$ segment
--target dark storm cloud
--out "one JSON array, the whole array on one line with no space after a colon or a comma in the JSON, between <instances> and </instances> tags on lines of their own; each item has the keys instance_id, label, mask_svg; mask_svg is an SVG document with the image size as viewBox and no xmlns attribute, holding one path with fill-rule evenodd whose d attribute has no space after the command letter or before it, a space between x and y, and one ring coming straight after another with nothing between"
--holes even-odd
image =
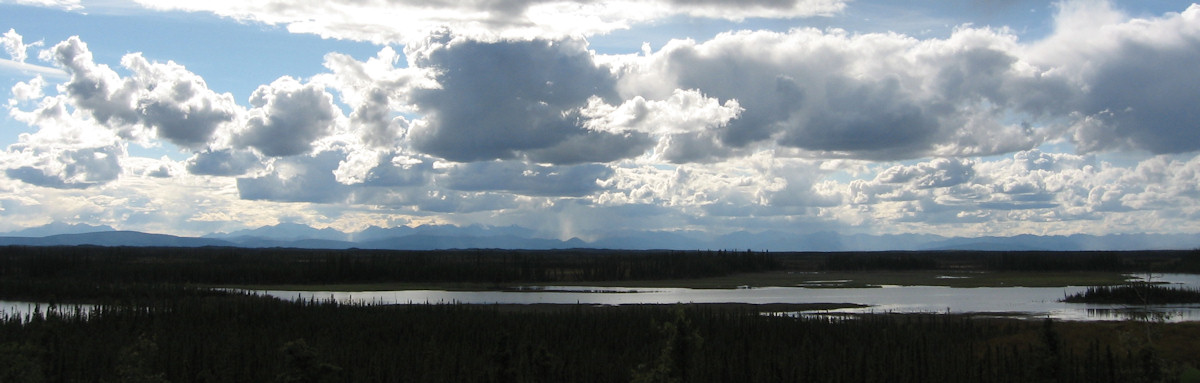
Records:
<instances>
[{"instance_id":1,"label":"dark storm cloud","mask_svg":"<svg viewBox=\"0 0 1200 383\"><path fill-rule=\"evenodd\" d=\"M548 41L544 40L487 42L467 40L455 40L451 42L433 42L425 50L414 50L415 62L419 67L436 70L439 88L415 90L411 98L425 116L423 124L414 124L408 135L414 148L425 153L460 162L518 158L524 155L555 163L607 162L638 154L651 143L642 135L618 135L613 133L589 131L583 127L579 111L594 95L609 101L616 101L615 79L608 68L598 65L582 43L577 41Z\"/></svg>"}]
</instances>

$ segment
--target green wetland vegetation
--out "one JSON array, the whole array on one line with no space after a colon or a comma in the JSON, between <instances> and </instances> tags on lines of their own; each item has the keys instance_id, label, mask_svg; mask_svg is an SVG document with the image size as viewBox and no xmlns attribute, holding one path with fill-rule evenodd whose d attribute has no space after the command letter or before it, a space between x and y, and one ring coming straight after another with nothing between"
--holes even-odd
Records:
<instances>
[{"instance_id":1,"label":"green wetland vegetation","mask_svg":"<svg viewBox=\"0 0 1200 383\"><path fill-rule=\"evenodd\" d=\"M1193 251L1121 253L775 253L738 251L650 252L472 250L431 252L336 251L290 249L37 247L0 248L0 299L48 302L35 312L0 316L0 382L789 382L1183 382L1200 380L1200 322L1167 323L1159 321L1081 322L1012 319L940 314L870 314L839 316L774 315L811 308L775 305L636 305L609 307L570 305L366 305L317 300L292 301L214 290L212 286L409 286L479 288L548 285L729 287L747 285L785 285L814 280L850 280L844 284L925 284L928 280L994 286L1071 284L1082 279L1120 287L1124 273L1200 272L1200 255ZM90 310L77 309L75 302L96 305Z\"/></svg>"}]
</instances>

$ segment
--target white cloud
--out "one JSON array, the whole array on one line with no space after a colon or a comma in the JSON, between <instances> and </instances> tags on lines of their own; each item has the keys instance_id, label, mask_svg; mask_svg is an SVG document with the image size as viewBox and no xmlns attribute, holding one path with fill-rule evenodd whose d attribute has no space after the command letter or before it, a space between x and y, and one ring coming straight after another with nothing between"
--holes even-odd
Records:
<instances>
[{"instance_id":1,"label":"white cloud","mask_svg":"<svg viewBox=\"0 0 1200 383\"><path fill-rule=\"evenodd\" d=\"M80 0L10 0L14 3L24 5L54 8L70 11L84 9Z\"/></svg>"},{"instance_id":2,"label":"white cloud","mask_svg":"<svg viewBox=\"0 0 1200 383\"><path fill-rule=\"evenodd\" d=\"M1160 153L1180 153L1200 149L1200 130L1196 129L1196 121L1200 121L1200 95L1194 89L1200 81L1200 72L1193 70L1194 63L1200 62L1200 5L1193 4L1181 13L1173 13L1151 18L1131 18L1114 9L1110 3L1099 1L1069 1L1061 4L1055 34L1029 48L1030 61L1071 79L1076 91L1067 100L1074 123L1072 138L1082 151L1134 149Z\"/></svg>"},{"instance_id":3,"label":"white cloud","mask_svg":"<svg viewBox=\"0 0 1200 383\"><path fill-rule=\"evenodd\" d=\"M241 110L234 102L230 94L218 94L208 88L203 79L175 63L151 63L136 52L122 57L122 66L134 73L128 77L123 77L106 65L96 63L86 44L75 35L45 51L46 55L72 75L70 81L59 86L59 96L68 99L73 108L84 111L99 123L112 129L126 139L147 140L151 134L185 148L201 149L209 145L219 129L235 121Z\"/></svg>"},{"instance_id":4,"label":"white cloud","mask_svg":"<svg viewBox=\"0 0 1200 383\"><path fill-rule=\"evenodd\" d=\"M8 164L5 172L6 176L34 185L62 189L78 189L101 185L117 179L121 172L120 159L125 156L124 148L116 145L102 147L70 149L47 148L49 149L24 148L18 153L9 154L22 157ZM10 152L15 148L10 147Z\"/></svg>"},{"instance_id":5,"label":"white cloud","mask_svg":"<svg viewBox=\"0 0 1200 383\"><path fill-rule=\"evenodd\" d=\"M437 178L437 184L452 190L467 191L502 191L521 195L540 196L568 196L573 197L589 195L599 190L606 179L612 175L612 170L608 166L597 164L588 164L557 166L545 166L513 161L488 161L459 164L447 169L444 174Z\"/></svg>"},{"instance_id":6,"label":"white cloud","mask_svg":"<svg viewBox=\"0 0 1200 383\"><path fill-rule=\"evenodd\" d=\"M235 132L233 139L238 147L252 147L267 156L278 157L306 154L312 151L314 142L329 135L334 132L336 122L341 117L341 113L333 103L333 97L323 88L315 84L303 84L299 81L290 77L283 77L267 85L260 86L250 97L250 103L253 107L247 114L246 123L242 130Z\"/></svg>"},{"instance_id":7,"label":"white cloud","mask_svg":"<svg viewBox=\"0 0 1200 383\"><path fill-rule=\"evenodd\" d=\"M986 155L1031 148L1045 140L1045 132L1030 125L1003 122L1009 115L1037 121L1043 112L1028 108L1022 97L1058 92L1061 81L1022 61L1015 38L999 30L962 28L946 39L921 40L897 34L854 35L837 30L796 29L785 33L757 31L727 33L702 43L680 39L645 57L622 61L621 95L657 98L679 89L694 89L718 100L735 101L744 111L703 142L697 134L674 139L679 142L701 143L709 152L744 153L736 150L766 143L807 151L809 156L873 159L909 159L932 155Z\"/></svg>"},{"instance_id":8,"label":"white cloud","mask_svg":"<svg viewBox=\"0 0 1200 383\"><path fill-rule=\"evenodd\" d=\"M470 23L496 19L497 14L446 14L438 23L459 25L405 46L403 55L388 47L362 62L339 52L324 56L325 73L302 79L285 76L258 88L243 108L181 65L128 53L116 68L97 62L81 39L71 38L43 52L72 75L64 82L47 75L15 84L8 104L12 119L37 128L0 153L0 208L5 216L36 219L38 208L61 220L64 211L34 205L41 198L79 209L82 219L199 228L276 223L275 209L310 222L353 226L352 220L474 223L538 221L539 231L571 236L630 229L726 231L850 227L865 231L994 234L1200 230L1200 166L1196 87L1200 6L1160 17L1133 19L1100 2L1062 2L1056 32L1041 42L1022 42L1009 30L963 26L944 38L926 39L896 34L856 34L839 30L744 31L722 34L707 41L677 40L638 56L600 56L581 37L528 39L549 30L599 30L641 19L589 17L554 7L609 7L617 2L546 2L469 4L470 9L508 12L527 22L494 28ZM260 15L261 2L190 4L230 15L360 38L399 39L410 26L355 33L335 21L378 4L301 3ZM724 11L723 18L753 17L771 5L740 4L740 14L723 2L678 2L670 12L686 16ZM192 153L183 161L129 157L128 142L152 147L165 140ZM1134 165L1106 164L1102 151L1125 151ZM1034 149L1072 145L1084 154L1050 153ZM539 18L570 13L570 27ZM503 32L484 37L468 32L475 27ZM652 16L663 3L638 3ZM329 11L325 17L305 19L315 8ZM171 203L189 206L185 212L172 212Z\"/></svg>"},{"instance_id":9,"label":"white cloud","mask_svg":"<svg viewBox=\"0 0 1200 383\"><path fill-rule=\"evenodd\" d=\"M24 43L24 38L13 29L11 29L0 36L0 46L2 46L11 59L0 59L0 70L5 71L10 71L29 75L44 76L54 78L65 78L66 73L56 68L42 66L25 62L29 56L29 49L42 46L44 42L40 41L27 44Z\"/></svg>"},{"instance_id":10,"label":"white cloud","mask_svg":"<svg viewBox=\"0 0 1200 383\"><path fill-rule=\"evenodd\" d=\"M19 82L14 85L11 90L13 97L8 102L8 106L13 109L20 103L37 100L44 97L43 89L47 86L46 80L39 75L27 82Z\"/></svg>"},{"instance_id":11,"label":"white cloud","mask_svg":"<svg viewBox=\"0 0 1200 383\"><path fill-rule=\"evenodd\" d=\"M36 42L29 44L24 44L22 36L13 29L11 29L0 36L0 44L10 56L12 61L20 63L24 63L28 56L28 49L42 45L41 41Z\"/></svg>"},{"instance_id":12,"label":"white cloud","mask_svg":"<svg viewBox=\"0 0 1200 383\"><path fill-rule=\"evenodd\" d=\"M195 153L192 157L185 161L186 168L189 173L197 175L228 176L241 176L262 166L262 160L253 152L246 150L221 149L199 152Z\"/></svg>"},{"instance_id":13,"label":"white cloud","mask_svg":"<svg viewBox=\"0 0 1200 383\"><path fill-rule=\"evenodd\" d=\"M338 152L323 152L312 155L299 155L281 158L273 162L272 167L267 174L255 177L237 178L237 187L240 199L257 200L288 202L336 203L345 203L351 200L351 190L336 180L334 173L341 159Z\"/></svg>"},{"instance_id":14,"label":"white cloud","mask_svg":"<svg viewBox=\"0 0 1200 383\"><path fill-rule=\"evenodd\" d=\"M640 96L636 96L615 107L605 103L599 96L590 98L586 107L581 110L582 117L587 118L583 126L592 130L613 133L638 132L650 134L667 134L695 132L723 127L731 120L737 117L742 110L736 100L728 100L723 104L716 99L707 97L697 90L683 90L677 89L665 100L647 100Z\"/></svg>"},{"instance_id":15,"label":"white cloud","mask_svg":"<svg viewBox=\"0 0 1200 383\"><path fill-rule=\"evenodd\" d=\"M136 1L148 9L208 12L240 20L250 20L276 25L286 25L291 32L316 34L324 37L379 42L410 42L436 30L448 28L462 35L498 38L554 38L596 35L678 15L740 21L747 18L792 18L830 15L840 12L845 6L844 2L836 0L762 0L737 2L656 0L652 1L608 0L552 0L470 1L455 2L419 0L377 1L296 1L284 3L268 0L232 1Z\"/></svg>"},{"instance_id":16,"label":"white cloud","mask_svg":"<svg viewBox=\"0 0 1200 383\"><path fill-rule=\"evenodd\" d=\"M606 162L638 155L652 143L644 134L633 132L618 134L589 130L582 125L580 112L594 96L606 100L615 100L614 79L610 70L597 64L583 41L574 40L552 41L547 40L486 42L444 36L421 45L406 49L411 64L434 72L439 87L413 90L411 100L424 117L411 125L407 137L413 149L450 160L463 162L526 157L533 162L565 164L588 162Z\"/></svg>"}]
</instances>

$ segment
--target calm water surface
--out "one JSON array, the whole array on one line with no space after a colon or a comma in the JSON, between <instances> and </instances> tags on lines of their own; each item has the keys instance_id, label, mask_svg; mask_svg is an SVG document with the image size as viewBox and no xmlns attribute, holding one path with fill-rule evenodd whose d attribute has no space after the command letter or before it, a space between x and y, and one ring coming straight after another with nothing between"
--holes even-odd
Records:
<instances>
[{"instance_id":1,"label":"calm water surface","mask_svg":"<svg viewBox=\"0 0 1200 383\"><path fill-rule=\"evenodd\" d=\"M602 305L696 303L740 303L757 304L780 303L849 303L865 305L869 307L821 311L822 314L871 313L966 313L1008 315L1014 314L1028 317L1091 321L1108 320L1123 320L1148 316L1169 321L1200 321L1200 304L1145 307L1118 305L1072 304L1059 302L1065 296L1083 291L1087 287L1061 287L1045 288L1011 287L957 288L932 286L883 286L876 288L830 288L774 287L739 289L640 288L590 286L542 286L513 291L465 291L419 290L337 292L323 291L247 290L253 293L289 300L334 300L342 302L378 304L579 304ZM0 314L25 316L37 309L44 312L50 308L47 304L15 301L0 301ZM1152 280L1182 287L1200 288L1200 274L1155 274ZM57 310L73 310L76 305L58 306ZM84 310L90 312L92 305L77 305Z\"/></svg>"},{"instance_id":2,"label":"calm water surface","mask_svg":"<svg viewBox=\"0 0 1200 383\"><path fill-rule=\"evenodd\" d=\"M258 290L251 292L291 300L333 300L347 302L382 304L437 304L454 303L477 304L580 304L603 305L696 303L741 303L756 304L779 303L852 303L870 306L865 308L830 310L825 312L840 313L1014 313L1037 318L1047 317L1066 320L1122 320L1149 314L1170 321L1200 321L1200 304L1152 307L1148 308L1117 305L1070 304L1057 301L1068 295L1084 291L1087 287L1065 287L1043 288L1009 287L959 288L931 286L884 286L877 288L829 288L773 287L742 289L630 288L594 286L546 286L515 291L455 291L433 290L361 291L355 292ZM1183 287L1200 288L1200 275L1186 274L1155 274L1153 280Z\"/></svg>"}]
</instances>

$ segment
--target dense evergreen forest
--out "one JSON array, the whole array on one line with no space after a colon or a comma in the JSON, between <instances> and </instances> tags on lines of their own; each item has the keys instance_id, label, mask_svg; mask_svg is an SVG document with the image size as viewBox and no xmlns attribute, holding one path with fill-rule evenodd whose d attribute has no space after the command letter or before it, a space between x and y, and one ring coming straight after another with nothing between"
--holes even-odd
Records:
<instances>
[{"instance_id":1,"label":"dense evergreen forest","mask_svg":"<svg viewBox=\"0 0 1200 383\"><path fill-rule=\"evenodd\" d=\"M1100 286L1090 287L1082 292L1065 297L1063 302L1074 303L1124 304L1131 305L1151 305L1200 303L1200 290L1185 288L1170 287L1144 283L1136 283L1119 286Z\"/></svg>"},{"instance_id":2,"label":"dense evergreen forest","mask_svg":"<svg viewBox=\"0 0 1200 383\"><path fill-rule=\"evenodd\" d=\"M454 305L362 306L323 302L286 302L265 298L233 295L222 297L191 297L104 307L93 312L43 310L38 314L0 319L0 382L675 382L1138 382L1181 381L1200 372L1192 368L1200 363L1200 324L1120 323L1077 323L974 318L952 315L865 315L848 319L769 316L745 309L647 306L597 308L570 305L536 309Z\"/></svg>"},{"instance_id":3,"label":"dense evergreen forest","mask_svg":"<svg viewBox=\"0 0 1200 383\"><path fill-rule=\"evenodd\" d=\"M747 251L613 251L584 249L527 251L517 250L456 250L432 251L261 249L206 247L197 248L95 247L34 247L14 246L0 248L0 297L37 297L44 289L40 283L65 292L61 295L85 294L107 284L187 284L226 285L389 283L470 283L500 286L513 283L548 283L683 279L721 276L736 273L782 270L796 271L949 270L1040 271L1200 272L1200 251L1092 252L956 252L774 253ZM74 286L78 291L67 293Z\"/></svg>"},{"instance_id":4,"label":"dense evergreen forest","mask_svg":"<svg viewBox=\"0 0 1200 383\"><path fill-rule=\"evenodd\" d=\"M330 302L293 302L208 289L203 286L227 284L316 284L411 282L460 282L502 286L513 283L681 279L775 270L1079 270L1181 272L1200 270L1199 252L1082 252L1078 253L994 252L776 253L744 251L456 250L430 252L213 248L135 248L83 247L0 247L0 298L55 302L30 315L0 315L0 382L768 382L791 381L832 382L1121 382L1200 381L1200 323L1089 323L977 318L957 315L862 315L849 317L764 315L748 306L515 306L423 305L369 306ZM86 302L98 305L88 312L62 302Z\"/></svg>"}]
</instances>

